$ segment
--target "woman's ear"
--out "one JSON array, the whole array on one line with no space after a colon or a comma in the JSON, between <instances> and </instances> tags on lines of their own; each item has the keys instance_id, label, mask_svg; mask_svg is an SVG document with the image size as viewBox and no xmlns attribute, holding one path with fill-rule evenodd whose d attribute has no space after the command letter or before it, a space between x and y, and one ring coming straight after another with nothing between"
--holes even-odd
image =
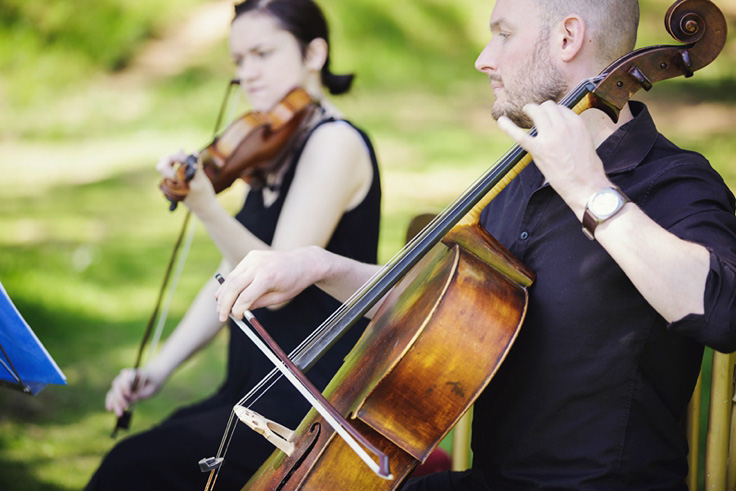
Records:
<instances>
[{"instance_id":1,"label":"woman's ear","mask_svg":"<svg viewBox=\"0 0 736 491\"><path fill-rule=\"evenodd\" d=\"M570 15L564 19L558 25L556 46L559 51L559 56L562 61L569 62L573 60L578 56L585 46L585 42L587 37L587 27L584 20L579 15Z\"/></svg>"},{"instance_id":2,"label":"woman's ear","mask_svg":"<svg viewBox=\"0 0 736 491\"><path fill-rule=\"evenodd\" d=\"M326 41L322 38L316 38L311 41L307 47L305 55L305 65L311 70L321 71L322 68L326 62L328 53L328 46Z\"/></svg>"}]
</instances>

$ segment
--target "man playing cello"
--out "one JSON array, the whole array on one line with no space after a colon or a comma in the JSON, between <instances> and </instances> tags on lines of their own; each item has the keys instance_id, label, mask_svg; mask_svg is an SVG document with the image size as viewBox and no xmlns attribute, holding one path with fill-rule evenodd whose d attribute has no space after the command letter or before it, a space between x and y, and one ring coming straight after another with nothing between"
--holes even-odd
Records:
<instances>
[{"instance_id":1,"label":"man playing cello","mask_svg":"<svg viewBox=\"0 0 736 491\"><path fill-rule=\"evenodd\" d=\"M474 460L470 471L441 473L406 483L406 490L459 489L685 489L687 443L681 425L700 367L704 345L723 351L736 350L736 221L733 194L702 156L676 147L658 132L644 104L632 102L624 107L617 123L596 109L577 114L554 103L581 81L596 74L634 47L638 22L637 0L497 0L490 20L491 39L476 61L476 68L488 76L495 96L493 114L503 129L535 159L484 211L480 223L535 274L526 318L514 347L475 405L472 440ZM245 310L280 303L313 283L343 301L377 271L378 267L339 257L314 246L286 252L252 252L233 270L217 293L220 319L242 316ZM534 125L539 133L532 137L522 129Z\"/></svg>"}]
</instances>

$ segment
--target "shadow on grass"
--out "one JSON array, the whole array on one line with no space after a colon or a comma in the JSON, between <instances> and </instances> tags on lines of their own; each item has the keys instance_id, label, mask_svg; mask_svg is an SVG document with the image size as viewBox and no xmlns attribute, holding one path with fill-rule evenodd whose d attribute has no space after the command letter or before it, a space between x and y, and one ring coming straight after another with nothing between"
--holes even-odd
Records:
<instances>
[{"instance_id":1,"label":"shadow on grass","mask_svg":"<svg viewBox=\"0 0 736 491\"><path fill-rule=\"evenodd\" d=\"M35 397L0 387L0 489L18 491L81 489L101 457L114 442L109 438L115 418L104 410L104 397L111 381L123 366L132 366L183 216L171 217L148 171L131 171L89 184L53 186L42 195L0 200L0 237L4 237L0 259L0 277L15 305L67 377L68 386L49 385ZM210 242L196 238L171 308L168 333L206 276L213 271L218 259ZM185 400L199 396L199 390L211 392L214 381L205 390L202 380L218 379L219 371L206 377L186 375L158 400L139 408L132 430L142 430ZM89 252L80 263L78 251Z\"/></svg>"},{"instance_id":2,"label":"shadow on grass","mask_svg":"<svg viewBox=\"0 0 736 491\"><path fill-rule=\"evenodd\" d=\"M9 491L72 491L73 488L58 485L38 480L33 474L33 469L35 465L21 462L9 462L4 460L0 460L0 488Z\"/></svg>"}]
</instances>

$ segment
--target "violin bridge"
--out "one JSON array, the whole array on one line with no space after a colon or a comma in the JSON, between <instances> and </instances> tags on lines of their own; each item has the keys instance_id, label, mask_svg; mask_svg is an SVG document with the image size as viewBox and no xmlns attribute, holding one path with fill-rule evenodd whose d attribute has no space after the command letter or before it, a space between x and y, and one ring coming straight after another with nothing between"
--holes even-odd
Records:
<instances>
[{"instance_id":1,"label":"violin bridge","mask_svg":"<svg viewBox=\"0 0 736 491\"><path fill-rule=\"evenodd\" d=\"M242 406L236 405L233 410L238 418L256 432L260 434L266 439L289 456L293 453L294 445L291 441L294 435L293 431L275 422L265 418L261 415Z\"/></svg>"}]
</instances>

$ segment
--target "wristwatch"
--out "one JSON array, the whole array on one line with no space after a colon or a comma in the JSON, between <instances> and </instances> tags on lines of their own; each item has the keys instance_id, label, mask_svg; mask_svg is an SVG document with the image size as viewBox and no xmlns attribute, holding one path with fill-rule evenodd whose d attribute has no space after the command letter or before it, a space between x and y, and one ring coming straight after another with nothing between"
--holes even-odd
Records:
<instances>
[{"instance_id":1,"label":"wristwatch","mask_svg":"<svg viewBox=\"0 0 736 491\"><path fill-rule=\"evenodd\" d=\"M587 202L582 222L584 234L591 240L594 240L594 233L597 226L617 214L629 200L618 187L614 186L599 190L592 195Z\"/></svg>"}]
</instances>

